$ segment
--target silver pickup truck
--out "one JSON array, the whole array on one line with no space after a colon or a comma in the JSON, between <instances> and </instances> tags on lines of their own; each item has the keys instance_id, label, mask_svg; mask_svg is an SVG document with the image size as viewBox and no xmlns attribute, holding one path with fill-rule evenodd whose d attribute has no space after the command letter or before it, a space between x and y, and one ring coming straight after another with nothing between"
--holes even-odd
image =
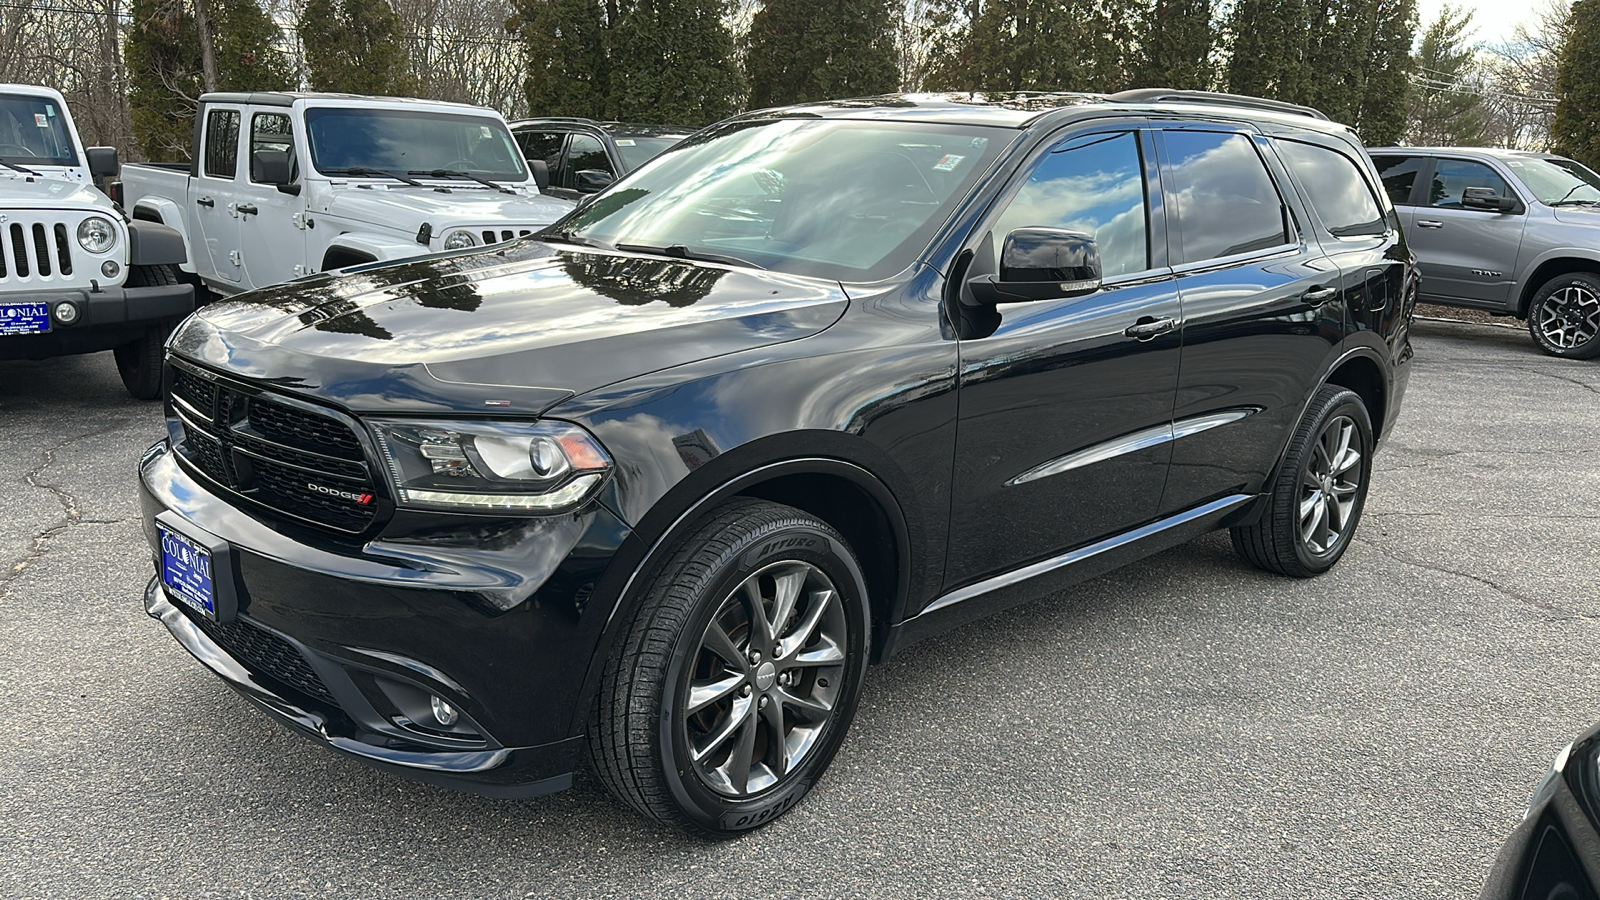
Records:
<instances>
[{"instance_id":1,"label":"silver pickup truck","mask_svg":"<svg viewBox=\"0 0 1600 900\"><path fill-rule=\"evenodd\" d=\"M1384 187L1400 215L1406 238L1421 267L1420 300L1526 319L1531 336L1544 353L1584 360L1600 356L1600 175L1573 160L1551 154L1480 148L1390 148L1370 149Z\"/></svg>"}]
</instances>

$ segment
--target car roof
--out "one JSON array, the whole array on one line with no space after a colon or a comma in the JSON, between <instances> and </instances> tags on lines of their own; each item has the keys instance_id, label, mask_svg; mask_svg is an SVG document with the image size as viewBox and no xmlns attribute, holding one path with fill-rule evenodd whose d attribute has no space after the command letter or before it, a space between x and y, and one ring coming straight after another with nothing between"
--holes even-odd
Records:
<instances>
[{"instance_id":1,"label":"car roof","mask_svg":"<svg viewBox=\"0 0 1600 900\"><path fill-rule=\"evenodd\" d=\"M489 108L470 104L409 97L400 97L331 92L210 92L202 94L199 99L203 103L233 103L262 106L291 106L298 101L361 101L433 107L452 107L464 110L484 111Z\"/></svg>"},{"instance_id":2,"label":"car roof","mask_svg":"<svg viewBox=\"0 0 1600 900\"><path fill-rule=\"evenodd\" d=\"M1258 98L1208 92L1171 90L1156 88L1105 94L1077 92L972 92L904 93L812 103L749 112L736 119L801 117L900 120L1016 128L1026 128L1046 118L1060 118L1080 112L1111 109L1132 114L1183 114L1209 118L1220 115L1334 133L1349 133L1349 128L1330 122L1325 115L1309 107Z\"/></svg>"},{"instance_id":3,"label":"car roof","mask_svg":"<svg viewBox=\"0 0 1600 900\"><path fill-rule=\"evenodd\" d=\"M509 123L513 129L523 129L531 127L568 125L600 129L617 136L652 137L664 137L669 136L686 137L699 129L692 126L604 121L578 117L545 116L520 119Z\"/></svg>"},{"instance_id":4,"label":"car roof","mask_svg":"<svg viewBox=\"0 0 1600 900\"><path fill-rule=\"evenodd\" d=\"M1442 154L1487 157L1501 159L1524 159L1528 158L1549 159L1562 159L1566 158L1549 152L1485 147L1442 147L1438 146L1412 147L1384 146L1368 148L1370 154L1404 154L1433 156Z\"/></svg>"}]
</instances>

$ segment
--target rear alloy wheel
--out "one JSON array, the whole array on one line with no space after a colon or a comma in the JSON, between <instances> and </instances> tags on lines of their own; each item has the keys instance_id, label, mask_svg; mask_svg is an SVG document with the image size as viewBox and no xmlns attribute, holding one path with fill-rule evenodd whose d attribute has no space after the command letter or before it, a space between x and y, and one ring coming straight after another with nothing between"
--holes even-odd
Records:
<instances>
[{"instance_id":1,"label":"rear alloy wheel","mask_svg":"<svg viewBox=\"0 0 1600 900\"><path fill-rule=\"evenodd\" d=\"M1563 358L1588 359L1600 356L1600 279L1586 273L1573 273L1556 277L1542 286L1530 306L1528 320L1529 331L1535 342L1545 353Z\"/></svg>"},{"instance_id":2,"label":"rear alloy wheel","mask_svg":"<svg viewBox=\"0 0 1600 900\"><path fill-rule=\"evenodd\" d=\"M655 574L626 637L606 665L590 731L590 751L595 770L612 791L644 814L691 834L727 837L768 823L795 805L819 778L835 754L853 717L867 660L869 621L866 587L853 553L835 529L803 511L765 501L737 499L720 508L685 537Z\"/></svg>"},{"instance_id":3,"label":"rear alloy wheel","mask_svg":"<svg viewBox=\"0 0 1600 900\"><path fill-rule=\"evenodd\" d=\"M1292 440L1265 511L1255 524L1230 529L1235 549L1251 565L1285 575L1308 578L1330 569L1346 550L1359 522L1368 486L1374 441L1367 410L1357 394L1332 384L1318 390Z\"/></svg>"}]
</instances>

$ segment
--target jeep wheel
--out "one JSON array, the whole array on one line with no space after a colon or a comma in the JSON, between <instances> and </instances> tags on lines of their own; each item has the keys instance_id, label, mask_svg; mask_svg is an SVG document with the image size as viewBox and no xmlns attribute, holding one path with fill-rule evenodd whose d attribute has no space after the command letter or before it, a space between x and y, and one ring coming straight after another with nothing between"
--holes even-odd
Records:
<instances>
[{"instance_id":1,"label":"jeep wheel","mask_svg":"<svg viewBox=\"0 0 1600 900\"><path fill-rule=\"evenodd\" d=\"M165 322L148 327L138 339L113 349L118 371L127 391L136 399L145 400L158 399L161 393L165 343L175 323ZM134 266L130 270L126 285L132 287L178 284L177 276L169 266Z\"/></svg>"},{"instance_id":2,"label":"jeep wheel","mask_svg":"<svg viewBox=\"0 0 1600 900\"><path fill-rule=\"evenodd\" d=\"M1535 343L1547 354L1570 359L1589 359L1600 355L1600 277L1581 272L1561 275L1545 283L1539 290L1529 307L1528 326Z\"/></svg>"},{"instance_id":3,"label":"jeep wheel","mask_svg":"<svg viewBox=\"0 0 1600 900\"><path fill-rule=\"evenodd\" d=\"M1326 571L1335 564L1347 548L1359 522L1368 485L1374 441L1367 410L1355 393L1332 384L1319 389L1294 435L1264 513L1256 523L1230 529L1234 548L1243 559L1261 569L1297 577L1310 577Z\"/></svg>"},{"instance_id":4,"label":"jeep wheel","mask_svg":"<svg viewBox=\"0 0 1600 900\"><path fill-rule=\"evenodd\" d=\"M797 803L824 772L847 731L858 700L867 657L869 618L864 581L851 551L836 530L805 512L768 502L741 499L724 506L679 543L646 590L637 616L605 670L590 731L590 757L603 783L642 813L681 830L704 836L734 835L770 822Z\"/></svg>"}]
</instances>

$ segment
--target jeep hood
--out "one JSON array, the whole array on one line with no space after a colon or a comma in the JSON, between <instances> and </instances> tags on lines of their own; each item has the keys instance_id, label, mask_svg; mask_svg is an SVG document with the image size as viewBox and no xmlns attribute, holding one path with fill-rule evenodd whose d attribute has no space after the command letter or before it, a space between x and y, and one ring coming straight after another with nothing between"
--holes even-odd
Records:
<instances>
[{"instance_id":1,"label":"jeep hood","mask_svg":"<svg viewBox=\"0 0 1600 900\"><path fill-rule=\"evenodd\" d=\"M175 355L358 412L541 412L574 395L657 370L816 334L837 320L849 301L837 283L644 255L560 248L527 239L498 250L448 254L306 278L203 307L179 328L170 347Z\"/></svg>"},{"instance_id":2,"label":"jeep hood","mask_svg":"<svg viewBox=\"0 0 1600 900\"><path fill-rule=\"evenodd\" d=\"M100 191L92 186L49 176L33 177L9 170L0 170L0 209L57 209L65 207L94 208L111 213L111 202Z\"/></svg>"},{"instance_id":3,"label":"jeep hood","mask_svg":"<svg viewBox=\"0 0 1600 900\"><path fill-rule=\"evenodd\" d=\"M421 188L402 185L350 188L338 191L330 201L324 213L353 220L397 227L413 232L424 222L431 224L433 235L442 234L448 227L464 225L546 225L574 209L573 202L537 194L507 194L464 182L451 185L447 194L428 187Z\"/></svg>"}]
</instances>

